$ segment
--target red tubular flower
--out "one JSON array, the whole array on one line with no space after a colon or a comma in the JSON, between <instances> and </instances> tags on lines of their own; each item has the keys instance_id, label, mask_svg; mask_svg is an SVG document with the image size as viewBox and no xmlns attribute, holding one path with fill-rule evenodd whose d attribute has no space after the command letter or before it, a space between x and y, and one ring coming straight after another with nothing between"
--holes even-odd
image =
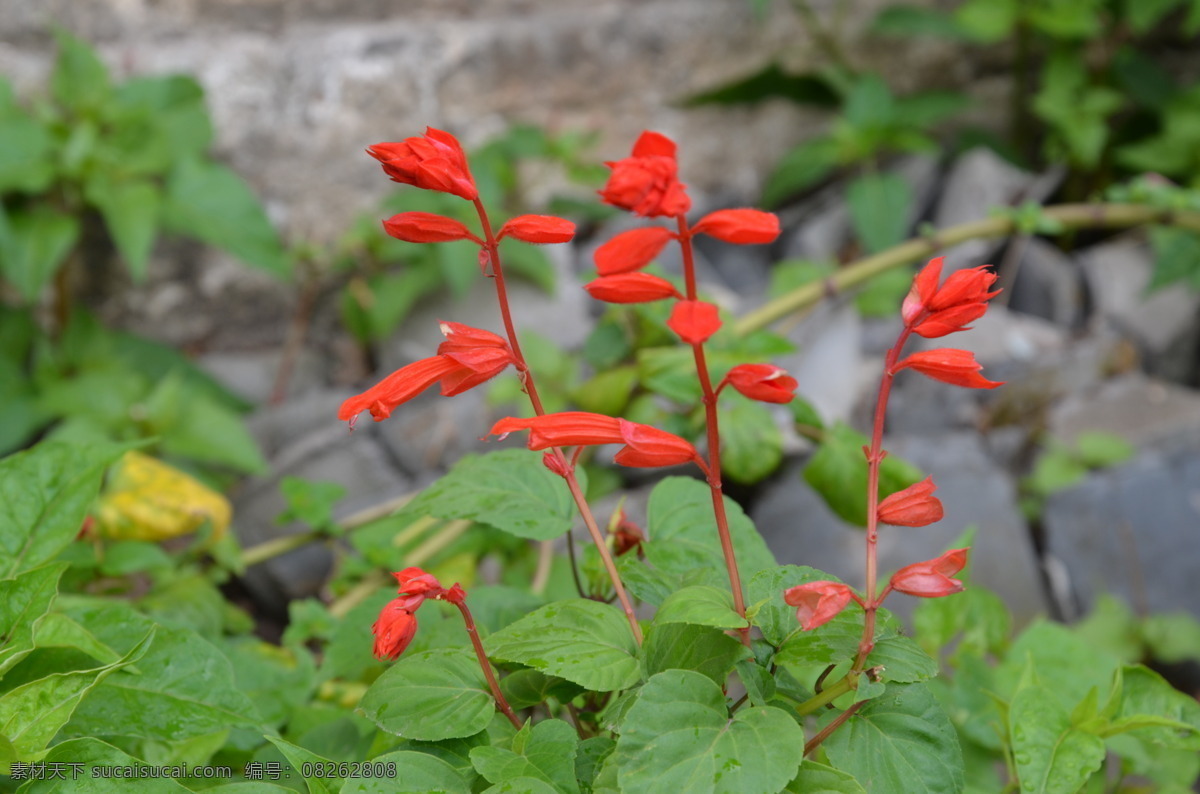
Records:
<instances>
[{"instance_id":1,"label":"red tubular flower","mask_svg":"<svg viewBox=\"0 0 1200 794\"><path fill-rule=\"evenodd\" d=\"M911 368L936 380L969 388L981 388L992 389L1004 384L1002 382L993 382L982 377L979 373L983 366L975 360L973 352L955 349L937 349L930 351L913 353L898 363L893 370L893 374L905 368Z\"/></svg>"},{"instance_id":2,"label":"red tubular flower","mask_svg":"<svg viewBox=\"0 0 1200 794\"><path fill-rule=\"evenodd\" d=\"M410 137L401 142L379 143L367 149L368 154L380 161L384 170L394 181L426 189L449 193L468 200L475 200L479 194L469 170L464 152L458 141L451 134L428 127L423 137Z\"/></svg>"},{"instance_id":3,"label":"red tubular flower","mask_svg":"<svg viewBox=\"0 0 1200 794\"><path fill-rule=\"evenodd\" d=\"M556 447L618 443L625 445L614 458L617 463L631 467L653 467L673 465L699 459L696 449L686 440L662 430L616 418L588 412L563 412L524 419L510 417L502 419L493 426L489 434L503 437L512 432L526 429L531 431L527 447L533 451Z\"/></svg>"},{"instance_id":4,"label":"red tubular flower","mask_svg":"<svg viewBox=\"0 0 1200 794\"><path fill-rule=\"evenodd\" d=\"M928 525L941 520L944 514L942 503L931 494L937 489L930 476L923 481L910 486L885 498L878 507L877 514L879 522L891 525L916 527Z\"/></svg>"},{"instance_id":5,"label":"red tubular flower","mask_svg":"<svg viewBox=\"0 0 1200 794\"><path fill-rule=\"evenodd\" d=\"M780 235L780 226L778 218L775 214L755 209L729 209L716 211L705 216L690 230L694 233L703 233L732 244L763 244L773 242Z\"/></svg>"},{"instance_id":6,"label":"red tubular flower","mask_svg":"<svg viewBox=\"0 0 1200 794\"><path fill-rule=\"evenodd\" d=\"M638 272L602 276L584 286L592 297L606 302L622 304L643 303L671 297L681 297L675 287L665 279L649 274Z\"/></svg>"},{"instance_id":7,"label":"red tubular flower","mask_svg":"<svg viewBox=\"0 0 1200 794\"><path fill-rule=\"evenodd\" d=\"M986 311L986 301L998 294L1000 290L988 291L996 279L996 274L983 266L953 273L939 289L938 284L944 257L938 257L931 260L915 278L912 286L902 305L902 319L916 334L929 338L935 338L968 328L967 324L981 317Z\"/></svg>"},{"instance_id":8,"label":"red tubular flower","mask_svg":"<svg viewBox=\"0 0 1200 794\"><path fill-rule=\"evenodd\" d=\"M442 587L434 576L417 567L409 567L401 571L392 573L398 583L398 594L416 596L422 596L435 597L431 595L441 591Z\"/></svg>"},{"instance_id":9,"label":"red tubular flower","mask_svg":"<svg viewBox=\"0 0 1200 794\"><path fill-rule=\"evenodd\" d=\"M645 217L684 215L691 206L685 185L677 180L676 146L670 139L656 132L644 131L635 144L630 157L617 161L605 162L614 171L600 194L605 202Z\"/></svg>"},{"instance_id":10,"label":"red tubular flower","mask_svg":"<svg viewBox=\"0 0 1200 794\"><path fill-rule=\"evenodd\" d=\"M438 353L461 365L460 369L445 376L441 382L443 396L452 396L467 390L497 375L509 365L515 363L515 357L505 339L491 332L452 322L440 322L440 329L447 339L438 347Z\"/></svg>"},{"instance_id":11,"label":"red tubular flower","mask_svg":"<svg viewBox=\"0 0 1200 794\"><path fill-rule=\"evenodd\" d=\"M422 212L407 212L398 214L382 222L387 235L406 242L421 243L443 242L469 239L482 246L483 242L459 221L435 214Z\"/></svg>"},{"instance_id":12,"label":"red tubular flower","mask_svg":"<svg viewBox=\"0 0 1200 794\"><path fill-rule=\"evenodd\" d=\"M376 421L380 421L390 416L392 411L399 405L410 400L454 371L462 369L462 365L445 356L439 355L416 361L396 371L370 389L343 402L337 415L340 420L353 422L363 410L369 410Z\"/></svg>"},{"instance_id":13,"label":"red tubular flower","mask_svg":"<svg viewBox=\"0 0 1200 794\"><path fill-rule=\"evenodd\" d=\"M732 368L726 376L725 380L744 396L757 401L782 404L787 403L794 399L797 380L781 368L770 364L741 364Z\"/></svg>"},{"instance_id":14,"label":"red tubular flower","mask_svg":"<svg viewBox=\"0 0 1200 794\"><path fill-rule=\"evenodd\" d=\"M827 623L839 614L853 597L853 592L847 585L830 581L817 581L803 584L784 590L784 602L797 608L797 618L803 630L809 631Z\"/></svg>"},{"instance_id":15,"label":"red tubular flower","mask_svg":"<svg viewBox=\"0 0 1200 794\"><path fill-rule=\"evenodd\" d=\"M575 226L572 222L555 216L537 215L521 215L511 219L504 224L497 235L497 240L509 236L531 244L568 243L574 236Z\"/></svg>"},{"instance_id":16,"label":"red tubular flower","mask_svg":"<svg viewBox=\"0 0 1200 794\"><path fill-rule=\"evenodd\" d=\"M699 461L699 456L693 445L681 438L670 433L650 426L619 419L621 433L626 446L613 457L615 462L623 466L647 468L677 465L691 461Z\"/></svg>"},{"instance_id":17,"label":"red tubular flower","mask_svg":"<svg viewBox=\"0 0 1200 794\"><path fill-rule=\"evenodd\" d=\"M931 598L944 596L960 592L964 589L962 582L951 577L963 569L966 565L969 549L964 548L950 551L935 559L918 563L904 567L893 575L889 585L892 589L914 596Z\"/></svg>"},{"instance_id":18,"label":"red tubular flower","mask_svg":"<svg viewBox=\"0 0 1200 794\"><path fill-rule=\"evenodd\" d=\"M601 245L594 254L597 273L602 276L610 275L638 270L653 260L673 237L671 231L662 227L647 227L622 232Z\"/></svg>"},{"instance_id":19,"label":"red tubular flower","mask_svg":"<svg viewBox=\"0 0 1200 794\"><path fill-rule=\"evenodd\" d=\"M676 303L666 324L686 343L694 345L702 344L721 328L722 324L716 306L706 302L691 300L682 300Z\"/></svg>"},{"instance_id":20,"label":"red tubular flower","mask_svg":"<svg viewBox=\"0 0 1200 794\"><path fill-rule=\"evenodd\" d=\"M373 650L375 657L381 660L395 660L401 655L411 642L418 627L416 616L397 599L385 605L372 629L375 638Z\"/></svg>"}]
</instances>

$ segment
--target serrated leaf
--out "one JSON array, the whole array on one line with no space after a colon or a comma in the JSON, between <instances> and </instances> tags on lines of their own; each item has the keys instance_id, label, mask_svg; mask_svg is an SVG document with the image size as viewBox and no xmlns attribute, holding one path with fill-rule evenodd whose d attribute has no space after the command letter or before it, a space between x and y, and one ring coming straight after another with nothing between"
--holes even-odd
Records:
<instances>
[{"instance_id":1,"label":"serrated leaf","mask_svg":"<svg viewBox=\"0 0 1200 794\"><path fill-rule=\"evenodd\" d=\"M408 738L430 741L470 736L484 730L495 712L495 704L477 660L466 649L442 649L405 655L374 682L363 697L358 712L385 731Z\"/></svg>"},{"instance_id":2,"label":"serrated leaf","mask_svg":"<svg viewBox=\"0 0 1200 794\"><path fill-rule=\"evenodd\" d=\"M523 777L538 779L564 794L577 794L579 789L575 776L575 759L579 742L579 738L574 729L562 720L548 719L531 726L527 725L513 738L512 749L492 746L483 746L472 749L470 755L473 766L490 783L497 784Z\"/></svg>"},{"instance_id":3,"label":"serrated leaf","mask_svg":"<svg viewBox=\"0 0 1200 794\"><path fill-rule=\"evenodd\" d=\"M321 777L302 774L305 768L325 769L332 765L330 760L307 749L277 736L268 735L264 737L273 744L285 758L294 770L304 781L310 794L330 794L338 789L340 778Z\"/></svg>"},{"instance_id":4,"label":"serrated leaf","mask_svg":"<svg viewBox=\"0 0 1200 794\"><path fill-rule=\"evenodd\" d=\"M45 442L32 449L0 460L0 576L8 578L52 559L74 539L80 530L89 506L98 491L104 468L123 453L127 447L109 444L84 446L55 442Z\"/></svg>"},{"instance_id":5,"label":"serrated leaf","mask_svg":"<svg viewBox=\"0 0 1200 794\"><path fill-rule=\"evenodd\" d=\"M155 635L153 628L118 661L94 669L55 673L12 689L0 697L0 733L8 738L21 758L29 759L39 754L70 719L82 700L106 678L117 671L142 659Z\"/></svg>"},{"instance_id":6,"label":"serrated leaf","mask_svg":"<svg viewBox=\"0 0 1200 794\"><path fill-rule=\"evenodd\" d=\"M643 792L749 794L777 792L795 776L803 754L804 737L802 729L787 713L772 707L743 707L730 718L723 690L708 677L693 671L669 670L649 678L629 711L615 750L619 784L623 790Z\"/></svg>"},{"instance_id":7,"label":"serrated leaf","mask_svg":"<svg viewBox=\"0 0 1200 794\"><path fill-rule=\"evenodd\" d=\"M1141 665L1129 665L1122 668L1123 683L1120 704L1114 719L1104 735L1110 735L1124 731L1134 731L1137 740L1163 746L1191 750L1200 750L1200 704L1173 687L1157 673Z\"/></svg>"},{"instance_id":8,"label":"serrated leaf","mask_svg":"<svg viewBox=\"0 0 1200 794\"><path fill-rule=\"evenodd\" d=\"M783 592L790 587L814 581L839 581L835 578L809 566L786 565L760 571L751 578L748 587L748 602L747 615L754 626L758 627L767 641L778 646L798 628L796 608L788 605L783 600Z\"/></svg>"},{"instance_id":9,"label":"serrated leaf","mask_svg":"<svg viewBox=\"0 0 1200 794\"><path fill-rule=\"evenodd\" d=\"M852 775L806 758L797 776L783 791L792 794L867 794L866 790Z\"/></svg>"},{"instance_id":10,"label":"serrated leaf","mask_svg":"<svg viewBox=\"0 0 1200 794\"><path fill-rule=\"evenodd\" d=\"M56 764L64 764L66 769L79 768L70 766L78 763L85 771L100 766L112 769L120 768L129 769L146 765L143 759L134 757L112 745L95 738L87 737L64 741L53 746L42 760L50 770ZM21 788L22 794L47 794L76 791L84 788L80 784L85 780L87 794L125 794L131 787L129 780L113 777L94 776L84 771L79 781L73 781L68 771L65 780L48 776L39 780L27 780ZM139 779L136 785L139 792L147 792L151 794L182 794L191 790L173 780L168 778Z\"/></svg>"},{"instance_id":11,"label":"serrated leaf","mask_svg":"<svg viewBox=\"0 0 1200 794\"><path fill-rule=\"evenodd\" d=\"M867 463L863 450L870 440L843 423L838 423L826 433L819 448L809 461L803 472L804 479L824 500L835 513L844 520L857 526L866 526ZM879 493L880 500L921 480L923 475L919 469L890 454L880 466Z\"/></svg>"},{"instance_id":12,"label":"serrated leaf","mask_svg":"<svg viewBox=\"0 0 1200 794\"><path fill-rule=\"evenodd\" d=\"M582 691L577 685L554 676L550 676L540 671L528 668L521 668L506 675L500 682L501 689L512 708L518 710L543 703L549 697L554 696L561 702L569 701Z\"/></svg>"},{"instance_id":13,"label":"serrated leaf","mask_svg":"<svg viewBox=\"0 0 1200 794\"><path fill-rule=\"evenodd\" d=\"M744 628L749 625L747 621L738 615L734 608L732 595L729 591L710 586L698 585L683 588L673 593L663 602L655 616L654 620L656 624L682 623L726 629Z\"/></svg>"},{"instance_id":14,"label":"serrated leaf","mask_svg":"<svg viewBox=\"0 0 1200 794\"><path fill-rule=\"evenodd\" d=\"M346 781L339 791L343 794L425 794L432 791L441 794L470 794L470 785L456 769L444 760L425 753L402 750L374 757L370 760L371 768L394 763L397 772L396 776L353 778Z\"/></svg>"},{"instance_id":15,"label":"serrated leaf","mask_svg":"<svg viewBox=\"0 0 1200 794\"><path fill-rule=\"evenodd\" d=\"M1100 737L1073 727L1068 713L1046 687L1028 682L1013 695L1008 712L1009 734L1015 767L1022 791L1034 794L1075 794L1104 761L1105 753L1104 742Z\"/></svg>"},{"instance_id":16,"label":"serrated leaf","mask_svg":"<svg viewBox=\"0 0 1200 794\"><path fill-rule=\"evenodd\" d=\"M867 791L887 794L956 794L964 789L963 760L956 733L947 716L924 684L889 684L885 695L869 701L822 744L831 764L836 768L853 776Z\"/></svg>"},{"instance_id":17,"label":"serrated leaf","mask_svg":"<svg viewBox=\"0 0 1200 794\"><path fill-rule=\"evenodd\" d=\"M79 239L81 226L77 217L65 214L48 206L38 204L31 208L9 216L0 256L0 274L14 286L27 303L32 303L38 300L42 293Z\"/></svg>"},{"instance_id":18,"label":"serrated leaf","mask_svg":"<svg viewBox=\"0 0 1200 794\"><path fill-rule=\"evenodd\" d=\"M604 692L628 688L639 680L638 649L624 615L618 608L586 599L573 599L549 604L488 637L484 642L490 657L521 664L573 682L591 691Z\"/></svg>"},{"instance_id":19,"label":"serrated leaf","mask_svg":"<svg viewBox=\"0 0 1200 794\"><path fill-rule=\"evenodd\" d=\"M487 524L519 537L541 540L554 539L571 528L576 509L572 498L562 479L544 467L541 454L523 450L503 450L480 455L468 455L458 461L448 473L424 491L407 509L445 519L466 519Z\"/></svg>"},{"instance_id":20,"label":"serrated leaf","mask_svg":"<svg viewBox=\"0 0 1200 794\"><path fill-rule=\"evenodd\" d=\"M174 231L203 241L228 252L246 263L280 277L288 275L290 266L277 233L271 224L262 205L239 176L224 166L194 158L187 158L178 162L167 181L167 194L163 212L164 223Z\"/></svg>"},{"instance_id":21,"label":"serrated leaf","mask_svg":"<svg viewBox=\"0 0 1200 794\"><path fill-rule=\"evenodd\" d=\"M749 651L736 639L718 629L690 624L663 624L653 623L648 630L642 652L642 657L646 675L651 676L668 669L685 669L702 673L719 685L724 685L730 671L736 663L750 655Z\"/></svg>"},{"instance_id":22,"label":"serrated leaf","mask_svg":"<svg viewBox=\"0 0 1200 794\"><path fill-rule=\"evenodd\" d=\"M0 677L8 669L25 657L35 646L34 635L35 625L39 626L57 595L59 580L68 564L59 562L26 571L13 578L0 580Z\"/></svg>"}]
</instances>

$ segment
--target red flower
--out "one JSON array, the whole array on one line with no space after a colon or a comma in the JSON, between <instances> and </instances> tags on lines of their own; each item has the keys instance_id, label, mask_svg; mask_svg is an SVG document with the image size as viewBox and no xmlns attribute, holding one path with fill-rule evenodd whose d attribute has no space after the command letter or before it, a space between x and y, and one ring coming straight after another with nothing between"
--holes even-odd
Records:
<instances>
[{"instance_id":1,"label":"red flower","mask_svg":"<svg viewBox=\"0 0 1200 794\"><path fill-rule=\"evenodd\" d=\"M658 255L674 235L667 229L662 227L648 227L621 232L600 246L593 255L598 274L604 276L638 270L650 262Z\"/></svg>"},{"instance_id":2,"label":"red flower","mask_svg":"<svg viewBox=\"0 0 1200 794\"><path fill-rule=\"evenodd\" d=\"M928 525L941 520L944 514L942 503L932 495L936 487L930 476L923 481L910 486L885 498L878 507L877 516L880 522L891 525L916 527Z\"/></svg>"},{"instance_id":3,"label":"red flower","mask_svg":"<svg viewBox=\"0 0 1200 794\"><path fill-rule=\"evenodd\" d=\"M613 459L619 464L631 467L651 467L675 465L681 463L700 460L695 448L686 440L662 430L616 418L588 412L563 412L524 419L510 417L502 419L493 426L489 434L504 437L509 433L521 430L530 430L528 449L539 450L555 447L610 444L625 444Z\"/></svg>"},{"instance_id":4,"label":"red flower","mask_svg":"<svg viewBox=\"0 0 1200 794\"><path fill-rule=\"evenodd\" d=\"M352 424L363 410L370 410L375 421L380 421L390 416L392 411L399 405L410 400L451 373L463 367L448 357L440 355L419 360L403 367L366 391L344 401L339 410L338 418L344 421L349 420Z\"/></svg>"},{"instance_id":5,"label":"red flower","mask_svg":"<svg viewBox=\"0 0 1200 794\"><path fill-rule=\"evenodd\" d=\"M635 144L630 157L617 161L605 162L614 171L600 194L605 202L645 217L684 215L690 207L690 200L686 193L686 186L677 180L676 146L670 139L656 132L644 131Z\"/></svg>"},{"instance_id":6,"label":"red flower","mask_svg":"<svg viewBox=\"0 0 1200 794\"><path fill-rule=\"evenodd\" d=\"M414 612L406 608L400 600L395 600L386 604L371 629L375 637L373 650L375 657L381 660L395 660L403 653L415 635L418 625Z\"/></svg>"},{"instance_id":7,"label":"red flower","mask_svg":"<svg viewBox=\"0 0 1200 794\"><path fill-rule=\"evenodd\" d=\"M964 589L961 581L950 577L965 568L969 549L964 548L950 551L935 559L907 566L896 572L892 577L889 586L894 590L918 597L940 597L960 592Z\"/></svg>"},{"instance_id":8,"label":"red flower","mask_svg":"<svg viewBox=\"0 0 1200 794\"><path fill-rule=\"evenodd\" d=\"M387 235L406 242L421 243L443 242L469 239L482 246L483 242L459 221L435 214L422 212L407 212L398 214L382 222Z\"/></svg>"},{"instance_id":9,"label":"red flower","mask_svg":"<svg viewBox=\"0 0 1200 794\"><path fill-rule=\"evenodd\" d=\"M780 367L768 364L741 364L732 368L724 379L739 392L750 399L771 403L787 403L794 399L797 380Z\"/></svg>"},{"instance_id":10,"label":"red flower","mask_svg":"<svg viewBox=\"0 0 1200 794\"><path fill-rule=\"evenodd\" d=\"M780 235L780 227L778 218L775 214L755 209L730 209L716 211L705 216L690 230L694 233L703 233L729 243L738 244L761 244L773 242Z\"/></svg>"},{"instance_id":11,"label":"red flower","mask_svg":"<svg viewBox=\"0 0 1200 794\"><path fill-rule=\"evenodd\" d=\"M368 148L367 152L381 162L383 169L394 181L426 189L453 194L468 200L477 200L478 192L469 170L464 152L458 141L451 134L429 127L423 137L410 137L401 142L381 143Z\"/></svg>"},{"instance_id":12,"label":"red flower","mask_svg":"<svg viewBox=\"0 0 1200 794\"><path fill-rule=\"evenodd\" d=\"M694 345L702 344L721 328L722 324L716 306L706 302L691 300L682 300L676 303L666 324L686 343Z\"/></svg>"},{"instance_id":13,"label":"red flower","mask_svg":"<svg viewBox=\"0 0 1200 794\"><path fill-rule=\"evenodd\" d=\"M979 373L983 366L974 359L974 354L968 351L945 348L911 354L896 365L892 374L906 368L911 368L936 380L969 388L996 388L1004 383L986 380Z\"/></svg>"},{"instance_id":14,"label":"red flower","mask_svg":"<svg viewBox=\"0 0 1200 794\"><path fill-rule=\"evenodd\" d=\"M912 286L902 305L902 319L917 334L931 339L967 329L967 324L981 317L986 311L986 301L998 294L1000 290L988 291L998 277L984 266L954 272L939 289L938 284L944 257L938 257L931 260L915 278Z\"/></svg>"},{"instance_id":15,"label":"red flower","mask_svg":"<svg viewBox=\"0 0 1200 794\"><path fill-rule=\"evenodd\" d=\"M441 585L434 576L417 567L410 567L401 571L392 573L398 583L398 594L424 597L442 591Z\"/></svg>"},{"instance_id":16,"label":"red flower","mask_svg":"<svg viewBox=\"0 0 1200 794\"><path fill-rule=\"evenodd\" d=\"M853 597L853 591L846 585L830 581L817 581L803 584L784 590L784 602L797 608L797 618L803 630L809 631L827 623L839 614Z\"/></svg>"},{"instance_id":17,"label":"red flower","mask_svg":"<svg viewBox=\"0 0 1200 794\"><path fill-rule=\"evenodd\" d=\"M661 277L639 272L633 272L602 276L585 285L586 289L592 297L606 302L624 304L649 302L670 297L682 297L671 283Z\"/></svg>"},{"instance_id":18,"label":"red flower","mask_svg":"<svg viewBox=\"0 0 1200 794\"><path fill-rule=\"evenodd\" d=\"M641 555L642 545L645 540L645 533L637 524L628 519L622 506L613 516L608 528L609 532L613 539L615 555L620 556L635 550Z\"/></svg>"},{"instance_id":19,"label":"red flower","mask_svg":"<svg viewBox=\"0 0 1200 794\"><path fill-rule=\"evenodd\" d=\"M539 244L564 243L569 241L574 237L575 225L571 222L560 217L541 215L522 215L511 219L504 224L497 235L497 239L502 239L507 236L513 237L528 243Z\"/></svg>"}]
</instances>

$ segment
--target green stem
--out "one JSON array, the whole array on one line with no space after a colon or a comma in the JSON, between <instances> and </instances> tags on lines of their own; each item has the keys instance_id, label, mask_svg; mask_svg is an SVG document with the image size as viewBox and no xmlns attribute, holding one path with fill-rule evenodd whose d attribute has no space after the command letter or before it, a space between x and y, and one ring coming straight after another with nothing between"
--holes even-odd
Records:
<instances>
[{"instance_id":1,"label":"green stem","mask_svg":"<svg viewBox=\"0 0 1200 794\"><path fill-rule=\"evenodd\" d=\"M967 240L1007 236L1020 231L1012 217L999 216L953 226L930 235L910 240L846 266L824 281L807 284L788 293L743 316L734 326L734 331L741 335L766 327L783 318L820 302L830 291L841 292L861 284L891 269L912 263L943 249ZM1150 223L1176 226L1200 232L1200 212L1167 210L1136 204L1093 203L1089 204L1065 204L1043 208L1042 216L1061 225L1064 231L1085 228L1124 228Z\"/></svg>"},{"instance_id":2,"label":"green stem","mask_svg":"<svg viewBox=\"0 0 1200 794\"><path fill-rule=\"evenodd\" d=\"M849 672L834 684L824 689L813 697L797 705L796 710L800 716L804 716L817 711L842 695L857 689L858 679L858 673Z\"/></svg>"}]
</instances>

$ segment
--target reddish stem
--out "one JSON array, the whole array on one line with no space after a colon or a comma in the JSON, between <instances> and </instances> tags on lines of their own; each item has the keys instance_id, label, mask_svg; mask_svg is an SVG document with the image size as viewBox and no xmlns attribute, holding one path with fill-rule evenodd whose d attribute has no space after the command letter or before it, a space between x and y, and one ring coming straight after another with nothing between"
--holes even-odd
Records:
<instances>
[{"instance_id":1,"label":"reddish stem","mask_svg":"<svg viewBox=\"0 0 1200 794\"><path fill-rule=\"evenodd\" d=\"M894 345L886 355L876 406L870 447L866 452L868 467L866 553L866 596L863 607L865 614L864 629L857 656L851 672L855 675L863 670L867 657L873 648L877 610L888 590L877 596L878 491L880 466L887 453L881 447L888 400L894 379L893 371L913 326L905 326Z\"/></svg>"},{"instance_id":2,"label":"reddish stem","mask_svg":"<svg viewBox=\"0 0 1200 794\"><path fill-rule=\"evenodd\" d=\"M713 387L707 366L703 343L691 345L702 392L702 399L705 411L708 454L706 477L710 490L719 537L728 572L735 610L744 620L746 612L741 582L724 502L721 477L720 448L720 438L717 408L717 394ZM681 248L687 300L696 300L697 295L693 249L691 241L691 232L683 215L676 216L679 231L678 240ZM750 647L749 627L738 629L741 641L745 646Z\"/></svg>"},{"instance_id":3,"label":"reddish stem","mask_svg":"<svg viewBox=\"0 0 1200 794\"><path fill-rule=\"evenodd\" d=\"M517 730L521 729L522 725L503 695L500 689L489 661L484 650L472 616L466 604L461 602L454 602L462 614L467 632L470 638L481 667L498 707L510 721Z\"/></svg>"},{"instance_id":4,"label":"reddish stem","mask_svg":"<svg viewBox=\"0 0 1200 794\"><path fill-rule=\"evenodd\" d=\"M536 388L533 374L529 369L521 351L512 319L497 240L482 202L476 197L474 203L485 237L485 246L489 259L504 327L526 392L537 415L542 416L545 412ZM611 553L587 502L574 471L574 461L568 461L559 448L553 448L552 452L562 464L562 470L566 471L564 478L612 583L617 597L626 616L637 644L642 645L643 636L630 599L624 588Z\"/></svg>"}]
</instances>

